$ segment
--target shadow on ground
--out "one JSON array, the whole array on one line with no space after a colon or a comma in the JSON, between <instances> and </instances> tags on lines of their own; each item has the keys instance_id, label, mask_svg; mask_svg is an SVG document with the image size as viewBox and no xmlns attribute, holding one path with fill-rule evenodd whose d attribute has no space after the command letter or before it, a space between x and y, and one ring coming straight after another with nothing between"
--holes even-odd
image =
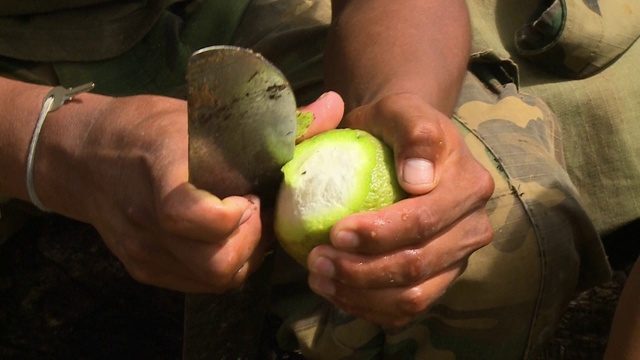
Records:
<instances>
[{"instance_id":1,"label":"shadow on ground","mask_svg":"<svg viewBox=\"0 0 640 360\"><path fill-rule=\"evenodd\" d=\"M53 359L179 359L181 354L182 316L183 298L181 294L139 284L131 279L121 264L108 251L92 227L60 217L35 218L22 230L0 247L0 359L40 360Z\"/></svg>"}]
</instances>

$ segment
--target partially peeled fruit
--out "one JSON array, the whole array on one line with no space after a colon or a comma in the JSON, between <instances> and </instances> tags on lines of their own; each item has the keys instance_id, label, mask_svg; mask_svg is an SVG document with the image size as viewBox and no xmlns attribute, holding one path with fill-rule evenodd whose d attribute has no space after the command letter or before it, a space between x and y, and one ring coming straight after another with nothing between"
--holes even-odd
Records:
<instances>
[{"instance_id":1,"label":"partially peeled fruit","mask_svg":"<svg viewBox=\"0 0 640 360\"><path fill-rule=\"evenodd\" d=\"M376 210L392 204L406 197L406 193L400 187L397 181L392 152L389 147L377 138L365 131L352 129L336 129L322 133L302 142L295 147L293 159L284 165L282 169L284 176L276 201L275 222L276 235L283 249L304 267L309 253L317 245L330 243L329 234L332 226L341 219L353 213Z\"/></svg>"}]
</instances>

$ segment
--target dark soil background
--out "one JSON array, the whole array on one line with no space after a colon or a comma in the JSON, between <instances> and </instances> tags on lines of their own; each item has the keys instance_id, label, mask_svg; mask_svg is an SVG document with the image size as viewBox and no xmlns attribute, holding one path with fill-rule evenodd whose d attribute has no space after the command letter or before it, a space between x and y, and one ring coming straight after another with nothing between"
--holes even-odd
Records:
<instances>
[{"instance_id":1,"label":"dark soil background","mask_svg":"<svg viewBox=\"0 0 640 360\"><path fill-rule=\"evenodd\" d=\"M113 257L102 243L97 233L90 226L57 216L33 218L27 226L8 241L0 245L0 359L40 360L53 359L155 359L181 359L183 311L184 300L182 294L139 284L130 278L121 264ZM578 295L570 305L553 339L543 353L535 360L556 359L601 359L605 348L611 321L620 292L633 263L640 253L640 222L636 222L618 232L605 236L604 243L615 272L613 279L607 283Z\"/></svg>"}]
</instances>

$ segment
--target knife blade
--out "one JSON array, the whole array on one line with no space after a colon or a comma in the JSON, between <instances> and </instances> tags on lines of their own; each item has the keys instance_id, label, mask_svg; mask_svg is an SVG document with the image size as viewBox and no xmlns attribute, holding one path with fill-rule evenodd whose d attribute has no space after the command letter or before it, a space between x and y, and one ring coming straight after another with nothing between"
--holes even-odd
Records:
<instances>
[{"instance_id":1,"label":"knife blade","mask_svg":"<svg viewBox=\"0 0 640 360\"><path fill-rule=\"evenodd\" d=\"M229 46L215 46L199 50L191 56L187 68L189 135L189 178L194 185L222 198L232 195L258 194L263 204L273 201L282 176L280 169L293 155L296 132L296 102L291 87L283 74L272 64L259 54L247 49ZM275 256L267 256L263 264L247 281L241 289L224 295L188 294L185 299L183 355L184 360L203 359L249 359L257 357L262 329L268 306L270 275Z\"/></svg>"},{"instance_id":2,"label":"knife blade","mask_svg":"<svg viewBox=\"0 0 640 360\"><path fill-rule=\"evenodd\" d=\"M273 192L274 184L281 179L280 167L292 158L295 144L296 118L296 102L290 85L282 73L261 55L250 50L231 46L215 46L202 49L194 53L189 60L187 72L189 124L189 158L190 182L205 190L214 189L217 196L242 195L258 192ZM230 178L221 184L219 176L212 175L228 169Z\"/></svg>"}]
</instances>

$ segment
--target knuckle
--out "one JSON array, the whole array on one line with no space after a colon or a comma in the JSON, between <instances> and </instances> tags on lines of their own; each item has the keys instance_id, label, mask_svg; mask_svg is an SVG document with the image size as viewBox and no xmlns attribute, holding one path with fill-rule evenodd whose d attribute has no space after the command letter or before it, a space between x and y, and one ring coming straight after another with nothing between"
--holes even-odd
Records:
<instances>
[{"instance_id":1,"label":"knuckle","mask_svg":"<svg viewBox=\"0 0 640 360\"><path fill-rule=\"evenodd\" d=\"M407 136L410 141L417 143L428 143L434 145L444 145L444 135L440 126L436 122L426 121L418 122L408 130Z\"/></svg>"},{"instance_id":2,"label":"knuckle","mask_svg":"<svg viewBox=\"0 0 640 360\"><path fill-rule=\"evenodd\" d=\"M402 110L398 108L397 101L397 96L387 96L382 98L375 104L375 108L377 112L384 116L392 116L396 114L400 114Z\"/></svg>"},{"instance_id":3,"label":"knuckle","mask_svg":"<svg viewBox=\"0 0 640 360\"><path fill-rule=\"evenodd\" d=\"M142 264L151 262L153 259L153 252L143 241L137 241L133 240L123 242L123 249L126 257L130 263L135 264Z\"/></svg>"},{"instance_id":4,"label":"knuckle","mask_svg":"<svg viewBox=\"0 0 640 360\"><path fill-rule=\"evenodd\" d=\"M157 212L158 222L162 228L171 230L176 229L180 229L184 225L184 221L183 212L178 210L178 207L174 206L169 206L166 202L158 208Z\"/></svg>"},{"instance_id":5,"label":"knuckle","mask_svg":"<svg viewBox=\"0 0 640 360\"><path fill-rule=\"evenodd\" d=\"M464 155L461 155L460 162L458 165L459 168L464 170L458 178L465 191L464 194L468 194L469 198L475 200L476 204L480 204L484 205L490 199L494 192L495 186L495 182L493 177L489 171L480 163L475 158L469 151L464 151Z\"/></svg>"},{"instance_id":6,"label":"knuckle","mask_svg":"<svg viewBox=\"0 0 640 360\"><path fill-rule=\"evenodd\" d=\"M422 206L416 214L415 221L413 228L415 232L415 240L419 241L426 238L430 237L434 232L438 230L436 226L436 220L441 216L436 208L432 206Z\"/></svg>"},{"instance_id":7,"label":"knuckle","mask_svg":"<svg viewBox=\"0 0 640 360\"><path fill-rule=\"evenodd\" d=\"M478 230L479 235L477 240L478 248L483 247L491 243L494 235L494 230L489 220L485 215L484 221L478 222L479 232Z\"/></svg>"},{"instance_id":8,"label":"knuckle","mask_svg":"<svg viewBox=\"0 0 640 360\"><path fill-rule=\"evenodd\" d=\"M418 106L424 102L418 95L407 93L400 93L386 96L380 99L376 104L376 106L380 113L384 115L400 115L405 114L407 108L412 108Z\"/></svg>"},{"instance_id":9,"label":"knuckle","mask_svg":"<svg viewBox=\"0 0 640 360\"><path fill-rule=\"evenodd\" d=\"M479 166L481 167L476 184L478 193L483 201L484 202L488 201L494 193L495 185L494 180L490 173L480 165Z\"/></svg>"},{"instance_id":10,"label":"knuckle","mask_svg":"<svg viewBox=\"0 0 640 360\"><path fill-rule=\"evenodd\" d=\"M204 272L205 281L220 285L221 286L227 286L230 284L235 272L231 266L224 266L220 264L217 264Z\"/></svg>"},{"instance_id":11,"label":"knuckle","mask_svg":"<svg viewBox=\"0 0 640 360\"><path fill-rule=\"evenodd\" d=\"M238 256L235 254L229 254L229 256L219 259L212 260L204 274L205 281L217 287L220 287L226 290L237 287L241 285L237 275L241 266L239 266Z\"/></svg>"},{"instance_id":12,"label":"knuckle","mask_svg":"<svg viewBox=\"0 0 640 360\"><path fill-rule=\"evenodd\" d=\"M417 287L414 287L404 292L398 299L398 304L400 312L406 316L413 317L418 315L422 313L428 306L428 297L424 291Z\"/></svg>"},{"instance_id":13,"label":"knuckle","mask_svg":"<svg viewBox=\"0 0 640 360\"><path fill-rule=\"evenodd\" d=\"M363 225L361 233L360 233L362 237L366 239L365 246L371 249L384 249L387 244L387 240L385 234L385 226L383 222L379 220L375 222L370 226Z\"/></svg>"},{"instance_id":14,"label":"knuckle","mask_svg":"<svg viewBox=\"0 0 640 360\"><path fill-rule=\"evenodd\" d=\"M422 256L418 250L408 250L404 252L404 258L402 262L403 266L402 279L403 283L412 284L422 282L424 278L428 275L429 271L427 264L427 260Z\"/></svg>"},{"instance_id":15,"label":"knuckle","mask_svg":"<svg viewBox=\"0 0 640 360\"><path fill-rule=\"evenodd\" d=\"M154 285L156 277L155 272L150 270L148 267L135 264L129 264L125 266L127 271L132 278L137 282L149 285Z\"/></svg>"},{"instance_id":16,"label":"knuckle","mask_svg":"<svg viewBox=\"0 0 640 360\"><path fill-rule=\"evenodd\" d=\"M393 329L393 328L400 329L404 327L410 323L412 320L413 322L413 317L399 317L394 319L387 322L386 326Z\"/></svg>"},{"instance_id":17,"label":"knuckle","mask_svg":"<svg viewBox=\"0 0 640 360\"><path fill-rule=\"evenodd\" d=\"M494 230L485 208L480 208L468 217L467 222L467 228L463 235L464 239L463 243L468 244L465 247L470 253L483 247L491 243L494 235Z\"/></svg>"},{"instance_id":18,"label":"knuckle","mask_svg":"<svg viewBox=\"0 0 640 360\"><path fill-rule=\"evenodd\" d=\"M239 272L228 282L228 289L238 289L242 287L243 286L246 279L244 275L243 277Z\"/></svg>"},{"instance_id":19,"label":"knuckle","mask_svg":"<svg viewBox=\"0 0 640 360\"><path fill-rule=\"evenodd\" d=\"M495 183L493 178L489 171L488 171L479 163L474 160L473 164L469 168L468 174L472 175L466 180L468 188L482 206L490 199L494 192L495 187Z\"/></svg>"}]
</instances>

